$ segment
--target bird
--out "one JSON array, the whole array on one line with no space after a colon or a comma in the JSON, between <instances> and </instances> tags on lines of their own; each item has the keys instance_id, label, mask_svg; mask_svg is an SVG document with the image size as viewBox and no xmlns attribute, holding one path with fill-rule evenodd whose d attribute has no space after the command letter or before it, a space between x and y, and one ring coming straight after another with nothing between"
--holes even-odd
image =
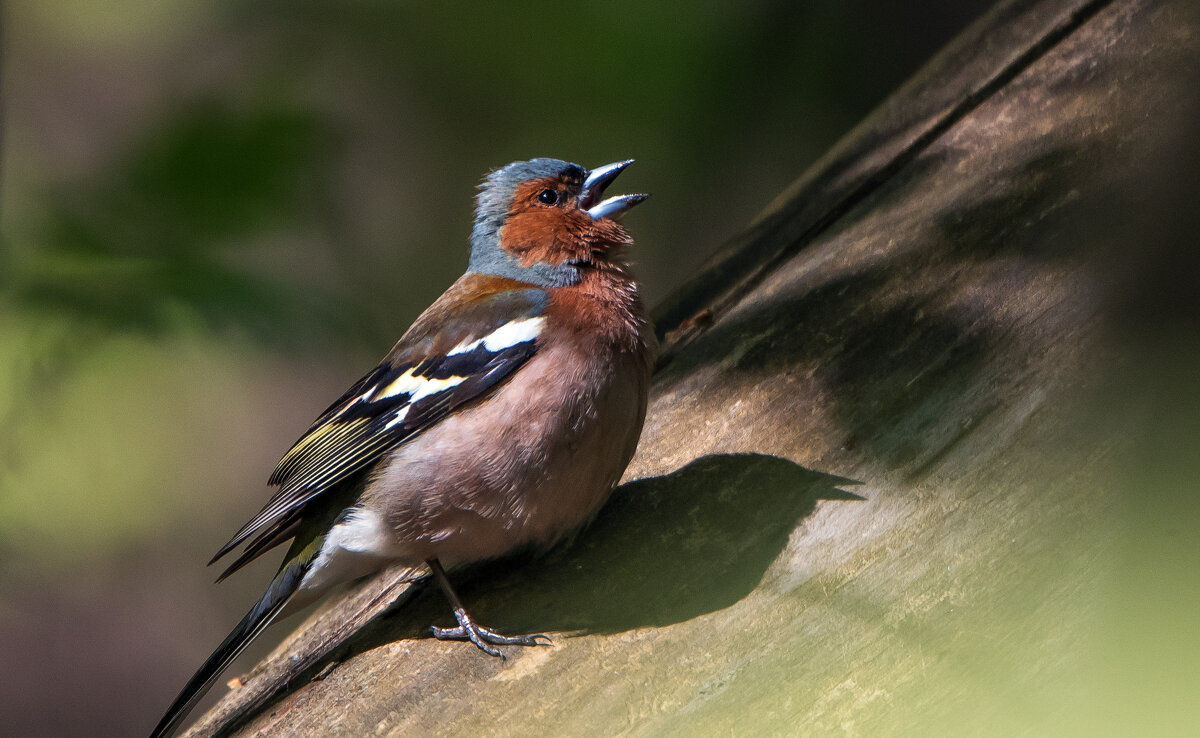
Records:
<instances>
[{"instance_id":1,"label":"bird","mask_svg":"<svg viewBox=\"0 0 1200 738\"><path fill-rule=\"evenodd\" d=\"M657 343L625 253L633 241L620 219L648 195L604 196L605 190L634 160L624 160L591 169L551 157L510 163L487 174L478 189L466 271L414 321L380 363L327 408L283 456L268 482L277 488L267 502L214 556L210 566L244 543L245 547L217 582L289 539L291 544L267 590L190 679L151 733L154 738L172 735L217 677L270 623L317 600L334 588L399 562L427 568L450 604L457 627L430 629L437 639L469 641L488 655L504 657L499 646L535 646L549 641L543 634L504 635L475 621L455 592L446 571L521 550L547 550L585 525L605 502L633 457L644 421Z\"/></svg>"}]
</instances>

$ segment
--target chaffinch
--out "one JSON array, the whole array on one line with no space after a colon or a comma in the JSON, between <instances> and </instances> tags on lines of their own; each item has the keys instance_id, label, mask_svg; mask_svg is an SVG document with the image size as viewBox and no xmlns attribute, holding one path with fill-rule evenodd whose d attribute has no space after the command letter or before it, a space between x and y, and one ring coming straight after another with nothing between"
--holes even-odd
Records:
<instances>
[{"instance_id":1,"label":"chaffinch","mask_svg":"<svg viewBox=\"0 0 1200 738\"><path fill-rule=\"evenodd\" d=\"M379 365L330 406L282 458L268 483L279 487L269 501L214 557L213 563L245 541L245 549L218 581L289 538L292 546L266 592L188 682L152 734L170 734L225 667L276 618L311 603L333 587L397 562L426 563L452 606L458 627L431 629L436 638L469 640L489 655L503 656L497 645L537 645L542 635L504 636L473 621L454 592L443 568L489 559L521 548L548 548L588 520L606 500L634 453L643 422L656 341L622 252L632 240L617 220L646 195L600 196L632 159L589 170L560 160L541 158L507 165L486 175L479 190L467 271L413 323Z\"/></svg>"}]
</instances>

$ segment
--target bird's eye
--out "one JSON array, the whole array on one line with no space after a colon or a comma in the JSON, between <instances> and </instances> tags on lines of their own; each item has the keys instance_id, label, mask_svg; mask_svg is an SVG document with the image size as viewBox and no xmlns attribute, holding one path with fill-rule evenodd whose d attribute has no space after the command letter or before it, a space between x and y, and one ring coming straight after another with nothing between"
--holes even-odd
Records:
<instances>
[{"instance_id":1,"label":"bird's eye","mask_svg":"<svg viewBox=\"0 0 1200 738\"><path fill-rule=\"evenodd\" d=\"M559 199L559 193L553 189L543 189L538 195L538 200L543 203L549 205L553 205L557 203Z\"/></svg>"}]
</instances>

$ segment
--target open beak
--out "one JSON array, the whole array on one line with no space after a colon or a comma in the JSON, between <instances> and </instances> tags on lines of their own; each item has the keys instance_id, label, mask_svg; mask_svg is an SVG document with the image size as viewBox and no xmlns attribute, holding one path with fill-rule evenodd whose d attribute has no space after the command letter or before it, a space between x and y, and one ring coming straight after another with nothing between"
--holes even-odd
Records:
<instances>
[{"instance_id":1,"label":"open beak","mask_svg":"<svg viewBox=\"0 0 1200 738\"><path fill-rule=\"evenodd\" d=\"M619 195L600 200L604 191L619 175L622 171L635 161L631 159L605 165L591 170L584 181L579 201L580 207L594 219L609 218L617 221L630 209L647 198L648 194Z\"/></svg>"}]
</instances>

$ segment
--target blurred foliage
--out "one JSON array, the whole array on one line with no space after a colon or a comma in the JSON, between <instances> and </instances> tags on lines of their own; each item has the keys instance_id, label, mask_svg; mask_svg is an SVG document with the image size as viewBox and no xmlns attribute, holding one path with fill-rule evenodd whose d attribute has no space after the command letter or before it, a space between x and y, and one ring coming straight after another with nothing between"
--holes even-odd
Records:
<instances>
[{"instance_id":1,"label":"blurred foliage","mask_svg":"<svg viewBox=\"0 0 1200 738\"><path fill-rule=\"evenodd\" d=\"M190 318L210 328L230 324L250 327L261 337L272 338L289 322L289 293L282 283L245 274L224 259L226 251L251 244L255 236L273 226L303 218L305 200L321 177L318 122L301 112L266 109L245 112L222 109L218 102L204 101L172 112L111 168L62 187L49 199L36 240L37 248L15 262L9 278L14 300L31 308L76 317L91 331L131 330L152 333L172 332Z\"/></svg>"}]
</instances>

